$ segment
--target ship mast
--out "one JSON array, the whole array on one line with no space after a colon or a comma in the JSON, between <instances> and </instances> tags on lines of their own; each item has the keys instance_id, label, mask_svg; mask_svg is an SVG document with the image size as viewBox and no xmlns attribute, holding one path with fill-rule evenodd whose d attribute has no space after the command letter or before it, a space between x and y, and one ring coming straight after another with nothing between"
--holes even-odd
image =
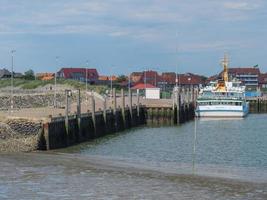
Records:
<instances>
[{"instance_id":1,"label":"ship mast","mask_svg":"<svg viewBox=\"0 0 267 200\"><path fill-rule=\"evenodd\" d=\"M224 82L228 82L229 78L228 80L228 68L229 60L227 55L225 52L224 58L222 62L222 64L224 68L223 74L223 78Z\"/></svg>"}]
</instances>

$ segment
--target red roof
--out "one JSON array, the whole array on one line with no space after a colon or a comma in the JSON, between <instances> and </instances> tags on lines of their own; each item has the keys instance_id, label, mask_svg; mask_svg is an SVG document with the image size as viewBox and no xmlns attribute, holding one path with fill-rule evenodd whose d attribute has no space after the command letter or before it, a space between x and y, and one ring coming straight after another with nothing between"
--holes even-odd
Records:
<instances>
[{"instance_id":1,"label":"red roof","mask_svg":"<svg viewBox=\"0 0 267 200\"><path fill-rule=\"evenodd\" d=\"M85 78L86 72L86 68L63 68L58 72L63 74L64 78L71 78L73 77L73 73L79 73L83 75ZM98 79L99 76L97 70L95 69L91 69L93 68L89 69L88 67L87 72L87 78L90 79Z\"/></svg>"},{"instance_id":2,"label":"red roof","mask_svg":"<svg viewBox=\"0 0 267 200\"><path fill-rule=\"evenodd\" d=\"M203 84L204 82L202 77L201 76L190 73L186 73L188 74L177 74L177 78L178 84L185 85L196 85ZM162 79L168 83L171 84L175 84L176 80L176 74L171 72L169 73L163 73L162 75Z\"/></svg>"},{"instance_id":3,"label":"red roof","mask_svg":"<svg viewBox=\"0 0 267 200\"><path fill-rule=\"evenodd\" d=\"M164 81L170 84L175 84L176 78L176 74L173 72L166 72L161 74L163 75L161 76L163 81ZM178 76L177 77L178 79Z\"/></svg>"},{"instance_id":4,"label":"red roof","mask_svg":"<svg viewBox=\"0 0 267 200\"><path fill-rule=\"evenodd\" d=\"M255 74L259 75L260 73L260 72L259 68L255 67L240 67L238 68L230 68L228 69L228 73L233 74Z\"/></svg>"},{"instance_id":5,"label":"red roof","mask_svg":"<svg viewBox=\"0 0 267 200\"><path fill-rule=\"evenodd\" d=\"M157 88L153 85L148 83L145 84L143 83L139 83L137 84L130 89L140 89L153 88Z\"/></svg>"}]
</instances>

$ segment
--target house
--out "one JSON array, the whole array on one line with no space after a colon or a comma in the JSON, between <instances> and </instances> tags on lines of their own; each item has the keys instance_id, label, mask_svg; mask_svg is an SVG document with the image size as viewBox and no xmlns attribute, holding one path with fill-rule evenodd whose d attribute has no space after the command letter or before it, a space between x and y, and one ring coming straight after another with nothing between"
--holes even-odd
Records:
<instances>
[{"instance_id":1,"label":"house","mask_svg":"<svg viewBox=\"0 0 267 200\"><path fill-rule=\"evenodd\" d=\"M137 90L145 90L147 88L157 88L153 85L148 83L147 84L143 83L138 83L132 87L131 88L131 89L135 90L139 89Z\"/></svg>"},{"instance_id":2,"label":"house","mask_svg":"<svg viewBox=\"0 0 267 200\"><path fill-rule=\"evenodd\" d=\"M130 78L131 78L131 82L135 84L138 83L147 83L151 84L155 86L157 86L158 82L161 81L161 77L156 71L148 70L147 71L139 72L135 72L131 73Z\"/></svg>"},{"instance_id":3,"label":"house","mask_svg":"<svg viewBox=\"0 0 267 200\"><path fill-rule=\"evenodd\" d=\"M149 83L139 83L137 84L130 89L137 90L141 93L138 94L144 95L146 99L160 99L160 88L156 87L153 85Z\"/></svg>"},{"instance_id":4,"label":"house","mask_svg":"<svg viewBox=\"0 0 267 200\"><path fill-rule=\"evenodd\" d=\"M86 82L86 72L87 74L87 81L92 84L98 83L97 82L99 77L98 73L96 69L76 68L62 68L57 74L58 77L61 78L68 79L72 79Z\"/></svg>"},{"instance_id":5,"label":"house","mask_svg":"<svg viewBox=\"0 0 267 200\"><path fill-rule=\"evenodd\" d=\"M14 78L23 78L25 76L21 73L14 72Z\"/></svg>"},{"instance_id":6,"label":"house","mask_svg":"<svg viewBox=\"0 0 267 200\"><path fill-rule=\"evenodd\" d=\"M267 73L261 73L259 77L259 87L264 90L267 90Z\"/></svg>"},{"instance_id":7,"label":"house","mask_svg":"<svg viewBox=\"0 0 267 200\"><path fill-rule=\"evenodd\" d=\"M142 80L144 83L148 83L152 85L157 86L158 82L161 81L161 77L159 75L156 71L148 70L149 71L144 71L143 73Z\"/></svg>"},{"instance_id":8,"label":"house","mask_svg":"<svg viewBox=\"0 0 267 200\"><path fill-rule=\"evenodd\" d=\"M211 76L206 79L205 83L206 85L213 81L215 81L219 79L220 79L220 75L216 74L216 75Z\"/></svg>"},{"instance_id":9,"label":"house","mask_svg":"<svg viewBox=\"0 0 267 200\"><path fill-rule=\"evenodd\" d=\"M191 73L187 73L185 74L178 74L178 85L188 87L192 87L190 86L197 87L202 87L205 83L205 77Z\"/></svg>"},{"instance_id":10,"label":"house","mask_svg":"<svg viewBox=\"0 0 267 200\"><path fill-rule=\"evenodd\" d=\"M176 73L172 72L164 72L166 73L162 73L161 78L162 79L158 82L158 86L164 91L172 91L175 85L177 80L178 82L178 78L176 81L177 76L176 77Z\"/></svg>"},{"instance_id":11,"label":"house","mask_svg":"<svg viewBox=\"0 0 267 200\"><path fill-rule=\"evenodd\" d=\"M158 85L162 90L167 91L172 91L175 85L177 84L178 86L189 87L193 86L194 87L203 87L201 86L205 84L205 78L202 76L190 73L182 74L177 74L177 75L173 72L169 72L165 73L162 73L161 80L161 82L158 82Z\"/></svg>"},{"instance_id":12,"label":"house","mask_svg":"<svg viewBox=\"0 0 267 200\"><path fill-rule=\"evenodd\" d=\"M45 81L54 79L54 73L36 73L36 77L37 79Z\"/></svg>"},{"instance_id":13,"label":"house","mask_svg":"<svg viewBox=\"0 0 267 200\"><path fill-rule=\"evenodd\" d=\"M137 83L142 82L143 72L132 72L130 76L131 82L133 83Z\"/></svg>"},{"instance_id":14,"label":"house","mask_svg":"<svg viewBox=\"0 0 267 200\"><path fill-rule=\"evenodd\" d=\"M109 76L105 76L101 75L102 76L99 76L98 80L101 81L109 81L110 77L109 79Z\"/></svg>"},{"instance_id":15,"label":"house","mask_svg":"<svg viewBox=\"0 0 267 200\"><path fill-rule=\"evenodd\" d=\"M11 72L8 70L4 68L2 69L0 69L0 79L11 78Z\"/></svg>"},{"instance_id":16,"label":"house","mask_svg":"<svg viewBox=\"0 0 267 200\"><path fill-rule=\"evenodd\" d=\"M259 85L259 83L260 71L258 67L240 67L236 68L229 68L228 70L228 74L230 79L236 78L242 82L247 88L249 90L256 90ZM221 77L222 73L222 71L220 74Z\"/></svg>"}]
</instances>

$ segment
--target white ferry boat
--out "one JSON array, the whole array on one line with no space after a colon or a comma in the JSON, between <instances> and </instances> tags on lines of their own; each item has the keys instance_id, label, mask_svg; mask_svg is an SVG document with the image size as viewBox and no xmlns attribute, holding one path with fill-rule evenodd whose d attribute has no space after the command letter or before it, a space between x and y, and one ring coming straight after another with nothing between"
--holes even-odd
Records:
<instances>
[{"instance_id":1,"label":"white ferry boat","mask_svg":"<svg viewBox=\"0 0 267 200\"><path fill-rule=\"evenodd\" d=\"M233 80L229 81L228 78L228 60L226 54L222 63L224 68L223 79L212 82L207 86L205 88L201 89L199 95L197 99L197 104L195 112L195 117L232 117L244 117L248 114L249 108L249 104L246 100L245 95L245 86L242 86L241 82L237 80Z\"/></svg>"}]
</instances>

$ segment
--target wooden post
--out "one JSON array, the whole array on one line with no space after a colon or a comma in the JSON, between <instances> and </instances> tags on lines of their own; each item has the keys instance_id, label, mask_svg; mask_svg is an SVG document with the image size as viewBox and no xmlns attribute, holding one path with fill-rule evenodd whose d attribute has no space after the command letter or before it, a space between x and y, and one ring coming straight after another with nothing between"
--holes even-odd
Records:
<instances>
[{"instance_id":1,"label":"wooden post","mask_svg":"<svg viewBox=\"0 0 267 200\"><path fill-rule=\"evenodd\" d=\"M80 118L81 112L81 98L80 89L78 89L77 102L77 114L78 118Z\"/></svg>"},{"instance_id":2,"label":"wooden post","mask_svg":"<svg viewBox=\"0 0 267 200\"><path fill-rule=\"evenodd\" d=\"M180 122L180 88L178 88L178 90L176 92L176 101L177 109L176 107L177 111L177 126Z\"/></svg>"},{"instance_id":3,"label":"wooden post","mask_svg":"<svg viewBox=\"0 0 267 200\"><path fill-rule=\"evenodd\" d=\"M46 145L46 150L50 150L50 145L49 130L49 123L45 123L43 126L44 133L44 137L46 142L45 141Z\"/></svg>"},{"instance_id":4,"label":"wooden post","mask_svg":"<svg viewBox=\"0 0 267 200\"><path fill-rule=\"evenodd\" d=\"M65 90L66 103L65 110L65 126L67 135L69 135L69 105L70 107L69 103L69 99L71 95L71 90Z\"/></svg>"},{"instance_id":5,"label":"wooden post","mask_svg":"<svg viewBox=\"0 0 267 200\"><path fill-rule=\"evenodd\" d=\"M199 87L195 88L195 93L194 91L195 95L195 102L194 100L195 109L197 107L197 103L198 93L198 88Z\"/></svg>"},{"instance_id":6,"label":"wooden post","mask_svg":"<svg viewBox=\"0 0 267 200\"><path fill-rule=\"evenodd\" d=\"M96 125L95 110L95 101L94 96L92 91L91 94L91 104L92 118L94 127L95 135L96 133Z\"/></svg>"},{"instance_id":7,"label":"wooden post","mask_svg":"<svg viewBox=\"0 0 267 200\"><path fill-rule=\"evenodd\" d=\"M114 113L116 113L117 106L116 97L116 90L114 87L112 93L113 91L113 105Z\"/></svg>"},{"instance_id":8,"label":"wooden post","mask_svg":"<svg viewBox=\"0 0 267 200\"><path fill-rule=\"evenodd\" d=\"M190 91L191 96L190 103L193 104L195 96L194 98L194 86L192 85L191 84Z\"/></svg>"},{"instance_id":9,"label":"wooden post","mask_svg":"<svg viewBox=\"0 0 267 200\"><path fill-rule=\"evenodd\" d=\"M81 96L80 89L78 89L77 102L77 120L78 124L79 138L78 138L81 142L82 138L81 127Z\"/></svg>"},{"instance_id":10,"label":"wooden post","mask_svg":"<svg viewBox=\"0 0 267 200\"><path fill-rule=\"evenodd\" d=\"M137 115L139 118L140 106L140 102L139 93L139 89L137 89Z\"/></svg>"},{"instance_id":11,"label":"wooden post","mask_svg":"<svg viewBox=\"0 0 267 200\"><path fill-rule=\"evenodd\" d=\"M128 92L129 92L128 98L129 102L129 106L131 119L132 119L132 92L130 88Z\"/></svg>"},{"instance_id":12,"label":"wooden post","mask_svg":"<svg viewBox=\"0 0 267 200\"><path fill-rule=\"evenodd\" d=\"M176 94L175 90L174 89L172 92L172 106L173 112L175 108Z\"/></svg>"},{"instance_id":13,"label":"wooden post","mask_svg":"<svg viewBox=\"0 0 267 200\"><path fill-rule=\"evenodd\" d=\"M122 111L121 109L123 120L124 126L124 128L126 124L125 113L125 100L124 89L121 89L121 101L122 101L121 105Z\"/></svg>"},{"instance_id":14,"label":"wooden post","mask_svg":"<svg viewBox=\"0 0 267 200\"><path fill-rule=\"evenodd\" d=\"M107 103L107 99L108 98L104 97L103 108L103 115L105 123L106 125L106 115Z\"/></svg>"}]
</instances>

